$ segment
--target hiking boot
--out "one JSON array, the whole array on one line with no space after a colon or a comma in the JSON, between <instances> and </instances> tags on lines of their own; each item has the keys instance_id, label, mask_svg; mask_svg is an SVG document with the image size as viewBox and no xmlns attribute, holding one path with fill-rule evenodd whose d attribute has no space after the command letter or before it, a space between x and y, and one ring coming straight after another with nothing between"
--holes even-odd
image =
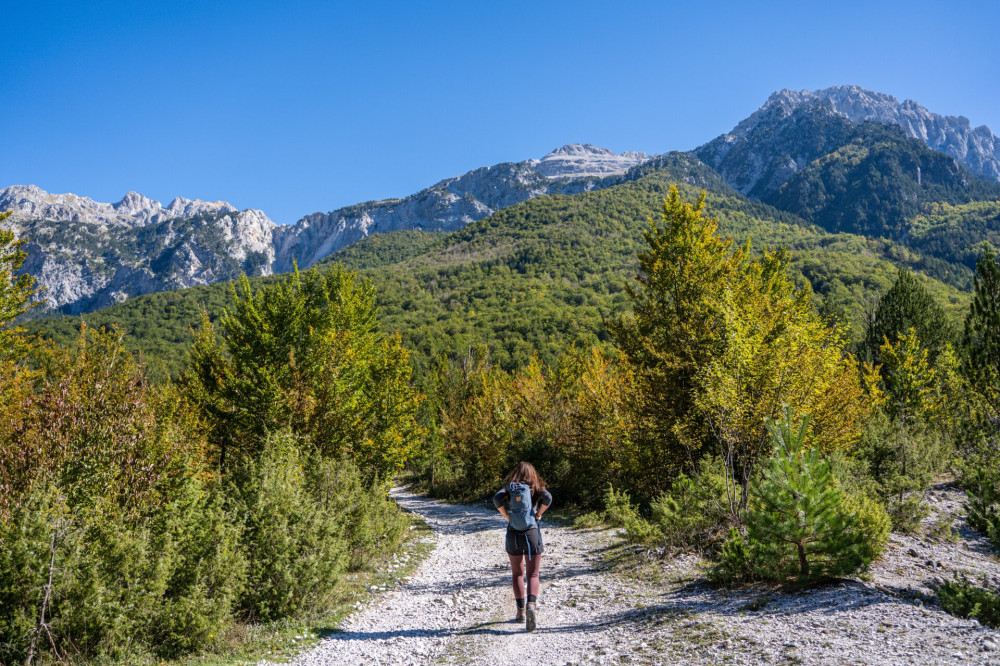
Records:
<instances>
[{"instance_id":1,"label":"hiking boot","mask_svg":"<svg viewBox=\"0 0 1000 666\"><path fill-rule=\"evenodd\" d=\"M536 626L536 606L535 602L528 602L526 606L526 631L531 632L535 630Z\"/></svg>"},{"instance_id":2,"label":"hiking boot","mask_svg":"<svg viewBox=\"0 0 1000 666\"><path fill-rule=\"evenodd\" d=\"M526 618L525 610L524 606L517 606L517 612L515 622L524 622Z\"/></svg>"}]
</instances>

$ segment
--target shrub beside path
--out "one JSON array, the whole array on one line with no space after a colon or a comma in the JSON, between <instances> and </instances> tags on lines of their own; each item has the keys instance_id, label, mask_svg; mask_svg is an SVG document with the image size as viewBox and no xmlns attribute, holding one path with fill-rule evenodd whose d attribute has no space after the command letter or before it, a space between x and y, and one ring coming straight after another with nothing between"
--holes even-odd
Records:
<instances>
[{"instance_id":1,"label":"shrub beside path","mask_svg":"<svg viewBox=\"0 0 1000 666\"><path fill-rule=\"evenodd\" d=\"M614 663L766 664L777 663L834 664L1000 664L1000 633L949 615L909 593L894 555L875 568L872 582L851 581L794 594L782 594L759 589L735 591L715 590L704 583L697 558L683 557L624 573L608 566L608 552L620 542L612 530L580 530L546 524L538 629L530 635L514 620L507 559L502 549L504 520L486 505L451 505L398 489L392 493L402 507L419 515L431 526L437 546L412 574L343 622L311 649L299 655L293 663L308 666L324 664L563 664ZM995 558L985 554L981 567L996 567ZM949 549L968 550L961 544L947 543ZM888 587L885 578L896 576Z\"/></svg>"}]
</instances>

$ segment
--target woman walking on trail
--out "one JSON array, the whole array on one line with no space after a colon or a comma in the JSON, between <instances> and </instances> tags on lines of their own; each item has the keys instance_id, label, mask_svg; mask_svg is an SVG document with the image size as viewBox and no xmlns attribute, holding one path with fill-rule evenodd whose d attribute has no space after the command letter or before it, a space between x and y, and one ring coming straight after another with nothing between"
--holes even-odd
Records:
<instances>
[{"instance_id":1,"label":"woman walking on trail","mask_svg":"<svg viewBox=\"0 0 1000 666\"><path fill-rule=\"evenodd\" d=\"M541 477L530 463L521 461L506 479L505 486L493 496L494 505L508 522L505 545L511 563L512 579L517 610L516 622L525 621L527 631L532 632L536 626L536 603L539 590L539 570L543 545L538 521L551 504L552 496ZM522 580L527 573L527 599Z\"/></svg>"}]
</instances>

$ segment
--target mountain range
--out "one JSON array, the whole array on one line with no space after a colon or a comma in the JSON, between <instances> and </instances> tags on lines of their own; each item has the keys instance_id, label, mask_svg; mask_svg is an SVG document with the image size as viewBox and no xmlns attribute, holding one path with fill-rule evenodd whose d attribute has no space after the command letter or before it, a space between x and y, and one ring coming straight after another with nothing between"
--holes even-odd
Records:
<instances>
[{"instance_id":1,"label":"mountain range","mask_svg":"<svg viewBox=\"0 0 1000 666\"><path fill-rule=\"evenodd\" d=\"M310 266L326 256L368 235L404 229L453 231L506 207L544 194L581 192L600 187L649 158L644 153L619 153L589 145L567 145L537 159L480 168L440 182L409 197L363 203L305 217L292 226L277 225L260 210L238 211L225 201L207 202L177 198L166 207L133 191L116 204L101 203L72 194L51 194L35 186L14 186L0 189L0 211L9 210L16 234L28 240L29 259L24 268L44 286L47 308L73 314L95 310L140 294L231 280L241 274L266 275Z\"/></svg>"},{"instance_id":2,"label":"mountain range","mask_svg":"<svg viewBox=\"0 0 1000 666\"><path fill-rule=\"evenodd\" d=\"M443 181L405 198L368 202L303 217L295 225L276 225L260 210L239 211L226 202L176 199L165 207L133 191L113 205L70 194L49 194L34 186L15 186L0 190L0 210L11 210L14 230L28 241L29 260L24 267L44 285L47 310L71 314L89 312L143 294L231 280L242 273L261 276L312 265L373 234L404 231L454 232L512 206L545 195L573 195L615 187L667 170L682 182L763 202L831 232L849 232L898 242L924 251L931 261L943 238L939 224L927 223L928 204L963 206L1000 199L1000 141L985 127L973 128L967 118L935 115L916 103L850 85L810 92L783 90L772 95L761 108L728 132L688 153L653 155L637 152L618 153L588 144L569 144L538 159L487 166ZM967 266L974 258L973 245L996 236L991 212L976 211L978 230L961 248L950 247L950 261Z\"/></svg>"}]
</instances>

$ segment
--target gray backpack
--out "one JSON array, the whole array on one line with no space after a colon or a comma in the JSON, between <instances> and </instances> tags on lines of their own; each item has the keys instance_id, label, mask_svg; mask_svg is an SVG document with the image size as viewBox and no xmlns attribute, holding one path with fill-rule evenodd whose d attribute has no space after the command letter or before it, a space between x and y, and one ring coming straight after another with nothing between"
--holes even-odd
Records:
<instances>
[{"instance_id":1,"label":"gray backpack","mask_svg":"<svg viewBox=\"0 0 1000 666\"><path fill-rule=\"evenodd\" d=\"M525 531L536 526L535 514L532 502L530 485L518 482L508 483L509 524L512 529L519 531Z\"/></svg>"}]
</instances>

